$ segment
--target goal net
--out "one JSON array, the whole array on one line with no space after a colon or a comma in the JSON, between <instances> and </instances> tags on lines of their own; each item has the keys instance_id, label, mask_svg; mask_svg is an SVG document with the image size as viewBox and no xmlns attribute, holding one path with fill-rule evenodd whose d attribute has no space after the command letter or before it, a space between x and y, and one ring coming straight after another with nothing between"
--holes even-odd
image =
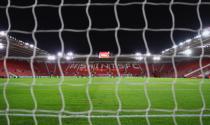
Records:
<instances>
[{"instance_id":1,"label":"goal net","mask_svg":"<svg viewBox=\"0 0 210 125\"><path fill-rule=\"evenodd\" d=\"M108 1L86 0L71 1L65 0L33 0L29 1L7 0L1 0L0 5L0 78L0 103L0 124L5 125L17 125L21 124L36 125L48 124L52 125L56 124L63 125L94 125L113 124L117 125L138 124L152 125L167 124L181 125L184 124L206 125L210 124L210 79L209 45L210 31L208 27L210 20L208 13L210 10L210 2L203 0L194 0L190 1L184 0L112 0Z\"/></svg>"}]
</instances>

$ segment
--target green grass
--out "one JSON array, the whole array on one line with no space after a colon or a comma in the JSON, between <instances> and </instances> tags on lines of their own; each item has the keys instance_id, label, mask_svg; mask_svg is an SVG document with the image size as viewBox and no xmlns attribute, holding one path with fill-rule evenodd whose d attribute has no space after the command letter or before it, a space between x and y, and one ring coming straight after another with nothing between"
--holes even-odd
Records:
<instances>
[{"instance_id":1,"label":"green grass","mask_svg":"<svg viewBox=\"0 0 210 125\"><path fill-rule=\"evenodd\" d=\"M152 78L148 79L142 78L131 78L127 77L122 79L116 78L93 78L89 81L91 79L85 78L66 77L62 83L61 87L65 102L65 111L61 120L63 125L89 125L87 111L89 110L90 106L87 95L87 90L88 82L91 83L88 90L92 102L93 108L92 116L97 116L91 118L92 124L95 125L117 125L118 123L116 116L119 105L116 94L121 98L122 110L120 113L120 121L122 125L147 125L147 121L144 116L146 112L144 110L148 108L148 99L145 95L145 87L147 88L148 96L151 103L149 114L149 116L169 116L167 117L149 117L150 125L170 125L174 124L173 117L170 116L175 106L172 90L172 84L174 79L166 78ZM10 108L9 117L10 125L35 125L33 116L31 115L35 105L31 93L32 78L21 78L19 79L10 79L6 88L6 96L9 103L9 110ZM58 125L59 123L58 113L62 107L62 100L58 85L61 79L59 78L35 78L35 84L33 87L33 91L37 102L37 107L36 118L39 125ZM175 114L182 115L199 115L203 105L201 95L199 88L201 86L203 96L204 96L206 107L204 114L210 115L210 80L206 79L202 82L201 79L177 79L175 86L174 84L178 110ZM5 101L3 92L6 79L0 79L0 125L7 125L6 113L4 112L7 107ZM200 124L200 117L184 117L176 117L176 121L178 125L196 125ZM202 117L202 121L204 125L210 125L210 117ZM83 114L74 116L69 114L69 112L83 112ZM119 89L116 93L117 81L120 80ZM158 109L162 110L163 109L169 111L159 111ZM185 110L196 110L190 112ZM113 117L106 117L111 116ZM124 117L129 116L131 117ZM139 117L132 117L137 116Z\"/></svg>"}]
</instances>

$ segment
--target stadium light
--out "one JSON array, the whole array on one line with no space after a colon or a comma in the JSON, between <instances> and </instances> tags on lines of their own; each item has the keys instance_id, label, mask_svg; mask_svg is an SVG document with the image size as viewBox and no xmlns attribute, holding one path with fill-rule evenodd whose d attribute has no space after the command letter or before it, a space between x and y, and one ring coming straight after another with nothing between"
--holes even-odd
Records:
<instances>
[{"instance_id":1,"label":"stadium light","mask_svg":"<svg viewBox=\"0 0 210 125\"><path fill-rule=\"evenodd\" d=\"M56 58L57 57L53 55L50 55L46 58L49 60L55 60Z\"/></svg>"},{"instance_id":2,"label":"stadium light","mask_svg":"<svg viewBox=\"0 0 210 125\"><path fill-rule=\"evenodd\" d=\"M143 60L142 54L140 52L136 52L138 53L135 53L135 57L136 55L135 59L138 60Z\"/></svg>"},{"instance_id":3,"label":"stadium light","mask_svg":"<svg viewBox=\"0 0 210 125\"><path fill-rule=\"evenodd\" d=\"M6 32L2 31L0 31L0 36L6 36Z\"/></svg>"},{"instance_id":4,"label":"stadium light","mask_svg":"<svg viewBox=\"0 0 210 125\"><path fill-rule=\"evenodd\" d=\"M66 55L71 57L72 55L73 57L73 53L72 52L68 52Z\"/></svg>"},{"instance_id":5,"label":"stadium light","mask_svg":"<svg viewBox=\"0 0 210 125\"><path fill-rule=\"evenodd\" d=\"M29 43L25 43L26 46L29 46Z\"/></svg>"},{"instance_id":6,"label":"stadium light","mask_svg":"<svg viewBox=\"0 0 210 125\"><path fill-rule=\"evenodd\" d=\"M134 55L137 56L141 56L142 54L138 52Z\"/></svg>"},{"instance_id":7,"label":"stadium light","mask_svg":"<svg viewBox=\"0 0 210 125\"><path fill-rule=\"evenodd\" d=\"M192 54L192 50L190 49L186 49L188 50L183 51L183 55L184 54L188 56Z\"/></svg>"},{"instance_id":8,"label":"stadium light","mask_svg":"<svg viewBox=\"0 0 210 125\"><path fill-rule=\"evenodd\" d=\"M196 38L197 39L201 37L201 35L198 35L193 38Z\"/></svg>"},{"instance_id":9,"label":"stadium light","mask_svg":"<svg viewBox=\"0 0 210 125\"><path fill-rule=\"evenodd\" d=\"M160 56L154 56L153 59L154 61L158 61L162 59L161 58Z\"/></svg>"},{"instance_id":10,"label":"stadium light","mask_svg":"<svg viewBox=\"0 0 210 125\"><path fill-rule=\"evenodd\" d=\"M184 42L188 43L192 41L192 39L188 39Z\"/></svg>"},{"instance_id":11,"label":"stadium light","mask_svg":"<svg viewBox=\"0 0 210 125\"><path fill-rule=\"evenodd\" d=\"M62 52L58 52L57 55L58 57L62 57L63 55L63 53Z\"/></svg>"},{"instance_id":12,"label":"stadium light","mask_svg":"<svg viewBox=\"0 0 210 125\"><path fill-rule=\"evenodd\" d=\"M206 45L202 45L204 46L200 46L200 48L207 48L209 46Z\"/></svg>"},{"instance_id":13,"label":"stadium light","mask_svg":"<svg viewBox=\"0 0 210 125\"><path fill-rule=\"evenodd\" d=\"M70 60L74 58L71 56L66 56L65 58L66 60Z\"/></svg>"},{"instance_id":14,"label":"stadium light","mask_svg":"<svg viewBox=\"0 0 210 125\"><path fill-rule=\"evenodd\" d=\"M146 56L151 56L151 54L152 53L148 52L147 51Z\"/></svg>"},{"instance_id":15,"label":"stadium light","mask_svg":"<svg viewBox=\"0 0 210 125\"><path fill-rule=\"evenodd\" d=\"M141 56L137 57L136 56L136 60L143 60L143 57Z\"/></svg>"},{"instance_id":16,"label":"stadium light","mask_svg":"<svg viewBox=\"0 0 210 125\"><path fill-rule=\"evenodd\" d=\"M180 42L179 45L180 46L184 45L184 42Z\"/></svg>"},{"instance_id":17,"label":"stadium light","mask_svg":"<svg viewBox=\"0 0 210 125\"><path fill-rule=\"evenodd\" d=\"M32 44L28 45L32 48L34 48L34 45Z\"/></svg>"},{"instance_id":18,"label":"stadium light","mask_svg":"<svg viewBox=\"0 0 210 125\"><path fill-rule=\"evenodd\" d=\"M166 49L165 52L170 50L168 49Z\"/></svg>"},{"instance_id":19,"label":"stadium light","mask_svg":"<svg viewBox=\"0 0 210 125\"><path fill-rule=\"evenodd\" d=\"M0 43L0 49L3 49L4 47L2 43Z\"/></svg>"},{"instance_id":20,"label":"stadium light","mask_svg":"<svg viewBox=\"0 0 210 125\"><path fill-rule=\"evenodd\" d=\"M172 49L173 48L177 48L177 45L173 45Z\"/></svg>"},{"instance_id":21,"label":"stadium light","mask_svg":"<svg viewBox=\"0 0 210 125\"><path fill-rule=\"evenodd\" d=\"M203 38L204 37L206 37L210 36L210 31L208 30L204 30L202 33Z\"/></svg>"}]
</instances>

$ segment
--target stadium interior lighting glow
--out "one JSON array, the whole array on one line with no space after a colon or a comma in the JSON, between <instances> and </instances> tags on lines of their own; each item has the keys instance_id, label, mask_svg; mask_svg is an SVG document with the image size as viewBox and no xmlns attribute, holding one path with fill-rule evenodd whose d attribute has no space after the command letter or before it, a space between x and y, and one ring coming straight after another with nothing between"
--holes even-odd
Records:
<instances>
[{"instance_id":1,"label":"stadium interior lighting glow","mask_svg":"<svg viewBox=\"0 0 210 125\"><path fill-rule=\"evenodd\" d=\"M55 60L56 58L57 57L53 55L50 55L46 58L49 60Z\"/></svg>"},{"instance_id":2,"label":"stadium interior lighting glow","mask_svg":"<svg viewBox=\"0 0 210 125\"><path fill-rule=\"evenodd\" d=\"M210 44L202 45L206 48L210 46Z\"/></svg>"},{"instance_id":3,"label":"stadium interior lighting glow","mask_svg":"<svg viewBox=\"0 0 210 125\"><path fill-rule=\"evenodd\" d=\"M210 31L208 30L204 30L202 33L203 38L204 37L206 37L210 36Z\"/></svg>"},{"instance_id":4,"label":"stadium interior lighting glow","mask_svg":"<svg viewBox=\"0 0 210 125\"><path fill-rule=\"evenodd\" d=\"M184 45L184 43L182 42L180 42L179 45L180 46Z\"/></svg>"},{"instance_id":5,"label":"stadium interior lighting glow","mask_svg":"<svg viewBox=\"0 0 210 125\"><path fill-rule=\"evenodd\" d=\"M151 56L151 53L149 52L145 54L147 55L145 56Z\"/></svg>"},{"instance_id":6,"label":"stadium interior lighting glow","mask_svg":"<svg viewBox=\"0 0 210 125\"><path fill-rule=\"evenodd\" d=\"M28 45L32 48L35 46L32 44Z\"/></svg>"},{"instance_id":7,"label":"stadium interior lighting glow","mask_svg":"<svg viewBox=\"0 0 210 125\"><path fill-rule=\"evenodd\" d=\"M73 56L73 53L71 52L69 52L65 55L69 56Z\"/></svg>"},{"instance_id":8,"label":"stadium interior lighting glow","mask_svg":"<svg viewBox=\"0 0 210 125\"><path fill-rule=\"evenodd\" d=\"M143 57L141 56L137 57L136 56L136 60L143 60Z\"/></svg>"},{"instance_id":9,"label":"stadium interior lighting glow","mask_svg":"<svg viewBox=\"0 0 210 125\"><path fill-rule=\"evenodd\" d=\"M142 54L138 52L134 55L137 56L141 56Z\"/></svg>"},{"instance_id":10,"label":"stadium interior lighting glow","mask_svg":"<svg viewBox=\"0 0 210 125\"><path fill-rule=\"evenodd\" d=\"M157 61L161 60L161 57L159 56L155 56L154 55L153 60Z\"/></svg>"},{"instance_id":11,"label":"stadium interior lighting glow","mask_svg":"<svg viewBox=\"0 0 210 125\"><path fill-rule=\"evenodd\" d=\"M0 31L0 36L6 36L6 32L2 31Z\"/></svg>"},{"instance_id":12,"label":"stadium interior lighting glow","mask_svg":"<svg viewBox=\"0 0 210 125\"><path fill-rule=\"evenodd\" d=\"M183 54L187 55L191 55L192 54L192 50L190 49L188 49L184 51L183 50Z\"/></svg>"},{"instance_id":13,"label":"stadium interior lighting glow","mask_svg":"<svg viewBox=\"0 0 210 125\"><path fill-rule=\"evenodd\" d=\"M74 58L71 56L66 56L65 58L66 60L70 60Z\"/></svg>"},{"instance_id":14,"label":"stadium interior lighting glow","mask_svg":"<svg viewBox=\"0 0 210 125\"><path fill-rule=\"evenodd\" d=\"M169 51L169 49L164 50L167 51Z\"/></svg>"},{"instance_id":15,"label":"stadium interior lighting glow","mask_svg":"<svg viewBox=\"0 0 210 125\"><path fill-rule=\"evenodd\" d=\"M63 55L63 53L62 52L58 52L57 55L58 57L62 57Z\"/></svg>"},{"instance_id":16,"label":"stadium interior lighting glow","mask_svg":"<svg viewBox=\"0 0 210 125\"><path fill-rule=\"evenodd\" d=\"M172 49L173 48L177 48L177 45L173 45Z\"/></svg>"},{"instance_id":17,"label":"stadium interior lighting glow","mask_svg":"<svg viewBox=\"0 0 210 125\"><path fill-rule=\"evenodd\" d=\"M197 38L196 39L201 37L201 35L198 35L193 38Z\"/></svg>"},{"instance_id":18,"label":"stadium interior lighting glow","mask_svg":"<svg viewBox=\"0 0 210 125\"><path fill-rule=\"evenodd\" d=\"M184 42L188 43L192 41L192 39L188 39Z\"/></svg>"},{"instance_id":19,"label":"stadium interior lighting glow","mask_svg":"<svg viewBox=\"0 0 210 125\"><path fill-rule=\"evenodd\" d=\"M25 43L26 46L29 46L29 43Z\"/></svg>"},{"instance_id":20,"label":"stadium interior lighting glow","mask_svg":"<svg viewBox=\"0 0 210 125\"><path fill-rule=\"evenodd\" d=\"M0 43L0 49L3 49L4 47L2 43Z\"/></svg>"},{"instance_id":21,"label":"stadium interior lighting glow","mask_svg":"<svg viewBox=\"0 0 210 125\"><path fill-rule=\"evenodd\" d=\"M202 45L204 46L200 46L200 48L206 48L210 46L208 45Z\"/></svg>"}]
</instances>

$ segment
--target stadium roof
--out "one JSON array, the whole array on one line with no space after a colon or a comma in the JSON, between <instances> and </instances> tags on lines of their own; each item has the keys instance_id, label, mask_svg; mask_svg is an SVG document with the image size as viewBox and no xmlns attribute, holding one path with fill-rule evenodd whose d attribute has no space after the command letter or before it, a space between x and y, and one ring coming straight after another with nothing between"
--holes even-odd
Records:
<instances>
[{"instance_id":1,"label":"stadium roof","mask_svg":"<svg viewBox=\"0 0 210 125\"><path fill-rule=\"evenodd\" d=\"M200 58L202 53L202 50L204 50L203 56L207 58L210 54L210 31L209 29L205 29L202 33L201 35L198 35L193 38L190 38L176 45L171 48L165 50L160 54L141 54L141 53L126 55L120 55L117 59L119 61L126 61L126 62L130 61L143 62L145 57L146 57L148 62L159 62L161 59L161 62L167 62L171 61L171 57L175 54L174 53L176 49L176 59L181 60L187 60L195 58ZM29 59L33 56L34 48L36 51L36 59L47 61L46 60L53 62L57 62L55 61L60 58L62 62L73 61L82 61L84 62L87 58L88 55L79 55L71 53L71 57L67 56L69 54L65 53L59 56L61 56L62 57L57 57L60 55L53 55L46 51L34 46L34 45L17 39L11 36L6 37L5 33L1 31L0 34L0 57L2 58L5 56L7 48L7 43L9 43L9 47L8 56L10 58L21 59L21 58L25 59ZM116 58L116 55L112 54L111 53L110 58L106 59L102 59L98 58L98 55L94 55L90 56L90 61L96 62L99 61L108 61L113 62Z\"/></svg>"},{"instance_id":2,"label":"stadium roof","mask_svg":"<svg viewBox=\"0 0 210 125\"><path fill-rule=\"evenodd\" d=\"M30 44L26 42L24 42L20 40L18 40L14 37L10 36L6 37L2 31L1 30L0 37L0 57L4 57L6 54L7 49L7 45L9 42L8 51L8 57L18 57L16 58L25 57L29 57L33 56L34 48L36 51L36 56L47 56L48 54L48 52L39 48L36 47L32 44ZM6 39L8 38L8 40Z\"/></svg>"},{"instance_id":3,"label":"stadium roof","mask_svg":"<svg viewBox=\"0 0 210 125\"><path fill-rule=\"evenodd\" d=\"M162 51L162 55L172 55L176 52L177 55L184 55L186 50L188 50L192 51L192 55L190 56L197 56L206 55L210 55L210 28L207 28L203 30L201 34L194 37L195 38L190 38L182 42L181 42L177 45L172 46L172 47ZM203 51L204 53L201 52Z\"/></svg>"}]
</instances>

